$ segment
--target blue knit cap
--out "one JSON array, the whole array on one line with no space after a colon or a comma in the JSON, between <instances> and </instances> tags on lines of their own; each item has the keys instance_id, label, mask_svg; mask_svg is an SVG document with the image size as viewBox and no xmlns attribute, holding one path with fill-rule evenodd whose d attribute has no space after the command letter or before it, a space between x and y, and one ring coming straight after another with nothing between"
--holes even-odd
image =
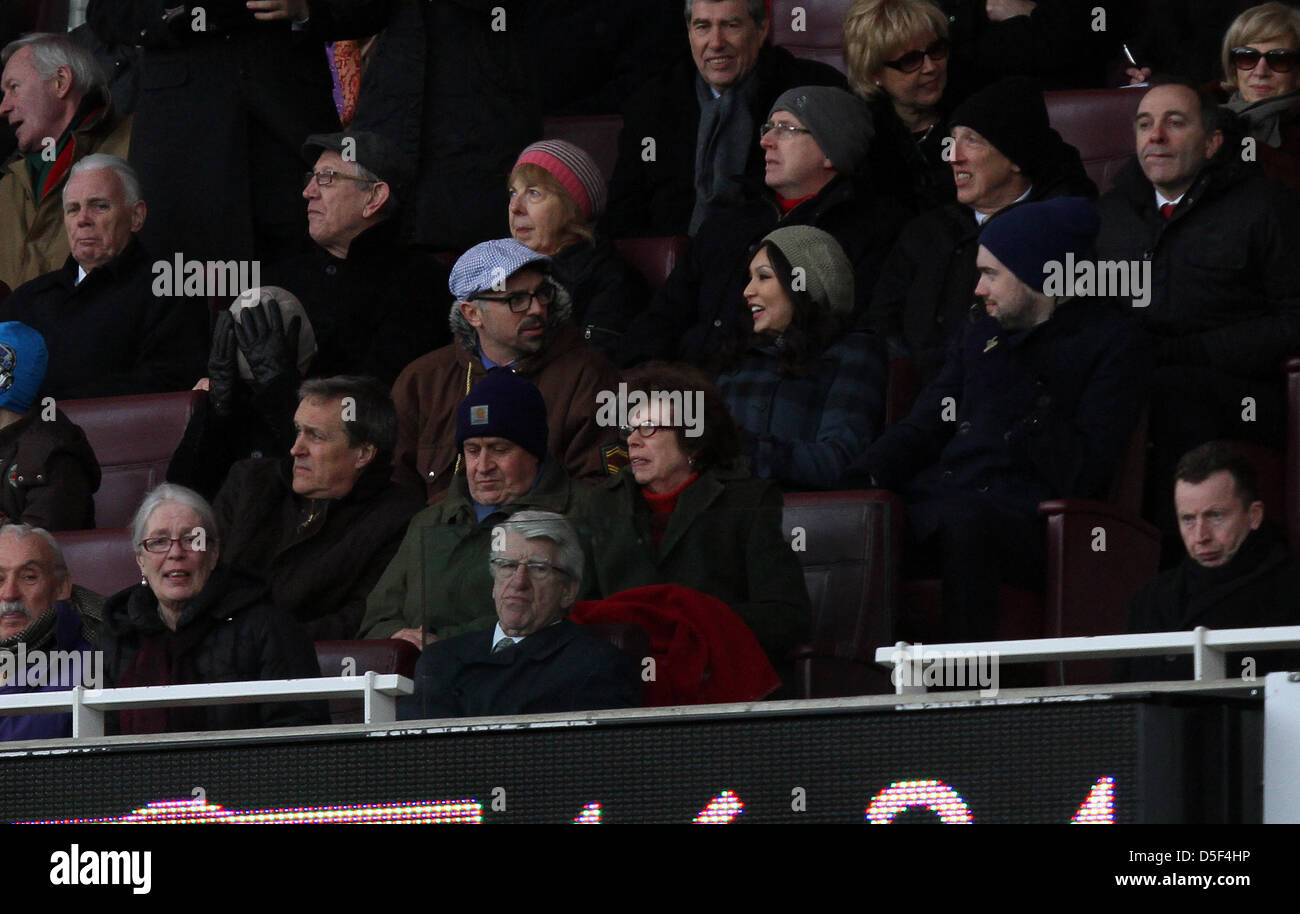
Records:
<instances>
[{"instance_id":1,"label":"blue knit cap","mask_svg":"<svg viewBox=\"0 0 1300 914\"><path fill-rule=\"evenodd\" d=\"M988 220L979 237L979 244L987 249L1029 287L1041 293L1047 280L1046 264L1052 261L1064 264L1066 253L1073 253L1077 261L1090 256L1099 228L1099 215L1093 203L1085 198L1066 197L1014 206Z\"/></svg>"},{"instance_id":2,"label":"blue knit cap","mask_svg":"<svg viewBox=\"0 0 1300 914\"><path fill-rule=\"evenodd\" d=\"M498 368L491 371L471 389L459 406L456 415L456 451L462 451L466 438L501 437L518 444L541 461L545 460L548 431L546 404L538 388L531 382L507 368Z\"/></svg>"},{"instance_id":3,"label":"blue knit cap","mask_svg":"<svg viewBox=\"0 0 1300 914\"><path fill-rule=\"evenodd\" d=\"M48 352L44 339L39 332L20 322L2 322L0 326L0 407L23 415L32 408L45 376L48 359Z\"/></svg>"}]
</instances>

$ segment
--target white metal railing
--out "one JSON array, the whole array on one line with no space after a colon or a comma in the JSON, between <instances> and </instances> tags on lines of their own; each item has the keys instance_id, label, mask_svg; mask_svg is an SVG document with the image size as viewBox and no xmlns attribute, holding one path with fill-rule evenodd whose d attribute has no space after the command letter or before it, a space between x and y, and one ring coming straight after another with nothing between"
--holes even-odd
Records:
<instances>
[{"instance_id":1,"label":"white metal railing","mask_svg":"<svg viewBox=\"0 0 1300 914\"><path fill-rule=\"evenodd\" d=\"M877 665L892 667L896 694L927 691L923 676L917 682L916 669L926 663L989 660L998 664L1113 659L1163 655L1191 654L1194 662L1194 680L1222 680L1226 673L1225 654L1229 652L1300 648L1300 626L1285 626L1210 630L1202 626L1189 631L943 644L909 644L901 641L891 647L878 647L875 657Z\"/></svg>"},{"instance_id":2,"label":"white metal railing","mask_svg":"<svg viewBox=\"0 0 1300 914\"><path fill-rule=\"evenodd\" d=\"M109 711L283 701L300 701L361 697L364 701L363 719L365 723L390 723L396 720L396 697L413 693L414 684L409 678L395 674L366 673L358 676L212 683L106 689L89 689L79 686L66 690L0 696L0 716L41 713L72 713L73 739L103 736L104 732L104 714Z\"/></svg>"}]
</instances>

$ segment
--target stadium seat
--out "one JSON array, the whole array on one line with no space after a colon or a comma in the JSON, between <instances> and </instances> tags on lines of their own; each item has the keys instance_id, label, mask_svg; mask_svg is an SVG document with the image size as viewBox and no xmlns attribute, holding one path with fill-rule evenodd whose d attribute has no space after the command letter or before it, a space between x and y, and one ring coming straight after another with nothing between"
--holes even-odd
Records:
<instances>
[{"instance_id":1,"label":"stadium seat","mask_svg":"<svg viewBox=\"0 0 1300 914\"><path fill-rule=\"evenodd\" d=\"M644 276L652 294L659 290L678 262L684 257L691 240L685 236L616 239L613 243L618 253Z\"/></svg>"},{"instance_id":2,"label":"stadium seat","mask_svg":"<svg viewBox=\"0 0 1300 914\"><path fill-rule=\"evenodd\" d=\"M549 139L563 139L578 146L590 154L600 168L607 184L611 178L618 157L619 139L622 128L622 117L618 115L588 115L584 116L555 116L545 118L543 122L543 137Z\"/></svg>"},{"instance_id":3,"label":"stadium seat","mask_svg":"<svg viewBox=\"0 0 1300 914\"><path fill-rule=\"evenodd\" d=\"M380 674L396 674L412 678L421 652L412 644L402 639L374 639L370 640L341 640L316 642L315 647L322 677L361 676L370 671ZM364 698L333 699L330 703L331 722L337 724L364 722Z\"/></svg>"},{"instance_id":4,"label":"stadium seat","mask_svg":"<svg viewBox=\"0 0 1300 914\"><path fill-rule=\"evenodd\" d=\"M843 45L843 21L853 0L772 0L770 5L772 21L772 43L802 58L815 60L831 65L844 72Z\"/></svg>"},{"instance_id":5,"label":"stadium seat","mask_svg":"<svg viewBox=\"0 0 1300 914\"><path fill-rule=\"evenodd\" d=\"M1087 173L1102 194L1110 189L1116 173L1135 152L1134 116L1145 89L1087 89L1044 92L1044 96L1051 126L1069 143L1078 149Z\"/></svg>"},{"instance_id":6,"label":"stadium seat","mask_svg":"<svg viewBox=\"0 0 1300 914\"><path fill-rule=\"evenodd\" d=\"M73 582L106 597L139 582L141 573L136 562L131 530L123 527L80 531L61 531L53 534L62 548Z\"/></svg>"},{"instance_id":7,"label":"stadium seat","mask_svg":"<svg viewBox=\"0 0 1300 914\"><path fill-rule=\"evenodd\" d=\"M1286 364L1287 402L1288 413L1284 452L1254 443L1238 441L1233 442L1252 460L1259 478L1260 498L1265 504L1266 516L1273 518L1280 532L1285 536L1293 554L1300 556L1300 356L1289 359Z\"/></svg>"},{"instance_id":8,"label":"stadium seat","mask_svg":"<svg viewBox=\"0 0 1300 914\"><path fill-rule=\"evenodd\" d=\"M2 301L10 294L11 290L9 286L3 282L0 282L0 301Z\"/></svg>"},{"instance_id":9,"label":"stadium seat","mask_svg":"<svg viewBox=\"0 0 1300 914\"><path fill-rule=\"evenodd\" d=\"M58 406L68 418L83 429L98 459L103 476L100 488L94 496L97 528L127 526L144 493L165 480L166 471L202 393L197 391L182 392L62 401Z\"/></svg>"},{"instance_id":10,"label":"stadium seat","mask_svg":"<svg viewBox=\"0 0 1300 914\"><path fill-rule=\"evenodd\" d=\"M907 416L923 386L919 370L914 360L906 356L895 356L890 358L884 427L890 428Z\"/></svg>"},{"instance_id":11,"label":"stadium seat","mask_svg":"<svg viewBox=\"0 0 1300 914\"><path fill-rule=\"evenodd\" d=\"M889 675L874 664L874 650L892 640L897 591L902 519L902 500L891 492L873 491L790 493L784 496L783 529L803 568L813 612L810 643L795 650L795 679L791 690L800 698L832 697L890 691Z\"/></svg>"}]
</instances>

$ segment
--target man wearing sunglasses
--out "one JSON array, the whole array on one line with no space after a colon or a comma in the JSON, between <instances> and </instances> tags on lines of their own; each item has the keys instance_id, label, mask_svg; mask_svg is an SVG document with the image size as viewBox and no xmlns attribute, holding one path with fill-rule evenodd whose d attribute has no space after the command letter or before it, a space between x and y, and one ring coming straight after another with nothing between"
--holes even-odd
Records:
<instances>
[{"instance_id":1,"label":"man wearing sunglasses","mask_svg":"<svg viewBox=\"0 0 1300 914\"><path fill-rule=\"evenodd\" d=\"M398 702L401 719L432 719L453 717L562 712L639 706L642 699L636 661L609 642L586 634L567 617L582 585L584 555L575 529L563 516L547 511L522 511L493 530L493 547L487 565L496 613L496 626L434 643L423 654L415 670L415 694Z\"/></svg>"},{"instance_id":2,"label":"man wearing sunglasses","mask_svg":"<svg viewBox=\"0 0 1300 914\"><path fill-rule=\"evenodd\" d=\"M1292 192L1262 176L1255 163L1242 161L1243 145L1224 141L1221 110L1190 82L1157 79L1140 101L1135 121L1136 155L1116 176L1114 188L1100 200L1102 223L1097 252L1104 261L1151 261L1153 281L1149 306L1133 312L1153 338L1155 362L1150 420L1153 448L1147 492L1161 499L1151 507L1177 546L1168 498L1176 460L1191 448L1214 438L1241 439L1281 447L1284 428L1283 360L1300 352L1300 260L1295 255L1296 238L1300 238L1300 205Z\"/></svg>"},{"instance_id":3,"label":"man wearing sunglasses","mask_svg":"<svg viewBox=\"0 0 1300 914\"><path fill-rule=\"evenodd\" d=\"M789 88L808 85L845 86L844 76L827 64L797 58L783 48L770 45L765 0L683 0L691 56L644 85L626 104L618 159L612 178L604 229L613 237L696 235L711 204L738 200L733 177L742 174L761 179L765 158L757 146L758 130L774 100Z\"/></svg>"},{"instance_id":4,"label":"man wearing sunglasses","mask_svg":"<svg viewBox=\"0 0 1300 914\"><path fill-rule=\"evenodd\" d=\"M509 238L480 243L462 255L451 271L449 287L454 300L449 319L456 341L416 359L402 371L392 390L399 421L394 480L425 489L429 505L444 497L460 464L455 441L455 413L467 393L493 368L508 368L531 380L542 391L549 417L548 450L574 479L598 480L619 465L617 429L602 427L596 423L597 391L616 389L617 379L611 364L587 343L571 320L572 302L566 290L551 280L548 258Z\"/></svg>"}]
</instances>

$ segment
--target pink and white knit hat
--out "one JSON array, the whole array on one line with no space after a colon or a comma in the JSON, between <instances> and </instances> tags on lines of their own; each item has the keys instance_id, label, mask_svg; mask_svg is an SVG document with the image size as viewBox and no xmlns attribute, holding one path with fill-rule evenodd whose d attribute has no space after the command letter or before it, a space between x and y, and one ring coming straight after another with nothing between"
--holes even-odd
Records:
<instances>
[{"instance_id":1,"label":"pink and white knit hat","mask_svg":"<svg viewBox=\"0 0 1300 914\"><path fill-rule=\"evenodd\" d=\"M525 148L516 161L515 167L527 163L535 164L550 173L570 195L588 221L595 221L603 212L606 202L606 192L605 179L596 163L586 151L568 141L552 139L534 143Z\"/></svg>"}]
</instances>

